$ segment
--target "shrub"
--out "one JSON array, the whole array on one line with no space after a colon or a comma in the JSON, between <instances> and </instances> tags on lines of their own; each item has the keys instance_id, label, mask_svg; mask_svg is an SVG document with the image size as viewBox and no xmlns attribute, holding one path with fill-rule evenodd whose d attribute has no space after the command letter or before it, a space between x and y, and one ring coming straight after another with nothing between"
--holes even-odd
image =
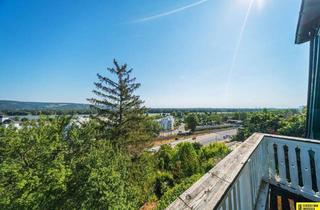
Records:
<instances>
[{"instance_id":1,"label":"shrub","mask_svg":"<svg viewBox=\"0 0 320 210\"><path fill-rule=\"evenodd\" d=\"M180 195L186 190L190 187L191 187L193 183L194 183L199 179L201 178L202 174L196 174L186 179L179 184L176 185L165 193L160 200L157 205L157 209L159 210L163 210L164 209L174 201Z\"/></svg>"},{"instance_id":2,"label":"shrub","mask_svg":"<svg viewBox=\"0 0 320 210\"><path fill-rule=\"evenodd\" d=\"M154 191L155 195L159 198L161 198L166 191L172 187L173 187L174 183L173 175L167 172L158 172L154 186Z\"/></svg>"},{"instance_id":3,"label":"shrub","mask_svg":"<svg viewBox=\"0 0 320 210\"><path fill-rule=\"evenodd\" d=\"M223 143L213 143L206 147L202 147L203 154L205 159L209 159L215 157L222 157L229 153L230 151L228 147Z\"/></svg>"},{"instance_id":4,"label":"shrub","mask_svg":"<svg viewBox=\"0 0 320 210\"><path fill-rule=\"evenodd\" d=\"M129 174L129 179L124 181L131 183L134 183L135 189L136 194L135 195L139 201L141 205L146 201L150 199L154 194L153 190L155 181L157 174L154 155L146 152L142 154L138 157L133 159L128 169L130 171Z\"/></svg>"},{"instance_id":5,"label":"shrub","mask_svg":"<svg viewBox=\"0 0 320 210\"><path fill-rule=\"evenodd\" d=\"M304 137L306 133L306 116L303 112L303 114L291 116L289 119L281 121L281 126L282 126L278 131L279 134L282 135L286 135L298 137Z\"/></svg>"},{"instance_id":6,"label":"shrub","mask_svg":"<svg viewBox=\"0 0 320 210\"><path fill-rule=\"evenodd\" d=\"M203 171L200 166L200 161L196 151L191 143L182 143L178 145L177 146L177 150L173 158L173 168L172 172L174 176L174 178L179 179L192 176L194 174L203 172Z\"/></svg>"},{"instance_id":7,"label":"shrub","mask_svg":"<svg viewBox=\"0 0 320 210\"><path fill-rule=\"evenodd\" d=\"M174 149L172 148L168 145L162 145L159 152L158 152L156 156L159 169L162 170L171 170L172 166L172 159L174 155Z\"/></svg>"}]
</instances>

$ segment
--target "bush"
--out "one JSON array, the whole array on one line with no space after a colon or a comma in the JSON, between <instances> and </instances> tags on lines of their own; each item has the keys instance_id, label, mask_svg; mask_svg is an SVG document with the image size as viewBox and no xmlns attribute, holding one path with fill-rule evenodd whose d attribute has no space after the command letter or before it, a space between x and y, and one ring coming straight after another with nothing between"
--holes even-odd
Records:
<instances>
[{"instance_id":1,"label":"bush","mask_svg":"<svg viewBox=\"0 0 320 210\"><path fill-rule=\"evenodd\" d=\"M194 174L203 172L203 171L200 166L200 160L195 149L191 143L182 143L178 145L177 146L177 150L173 158L173 167L172 172L175 179L179 179L192 176Z\"/></svg>"},{"instance_id":2,"label":"bush","mask_svg":"<svg viewBox=\"0 0 320 210\"><path fill-rule=\"evenodd\" d=\"M304 114L300 114L302 115L295 115L286 120L281 121L281 128L278 130L279 134L284 135L299 137L305 137L306 131L306 115Z\"/></svg>"},{"instance_id":3,"label":"bush","mask_svg":"<svg viewBox=\"0 0 320 210\"><path fill-rule=\"evenodd\" d=\"M203 154L205 158L205 159L209 159L215 157L223 157L230 152L229 148L223 143L213 143L206 147L202 147Z\"/></svg>"},{"instance_id":4,"label":"bush","mask_svg":"<svg viewBox=\"0 0 320 210\"><path fill-rule=\"evenodd\" d=\"M167 172L158 172L154 186L154 192L158 199L162 197L164 193L170 189L174 184L174 180L172 174L171 174Z\"/></svg>"},{"instance_id":5,"label":"bush","mask_svg":"<svg viewBox=\"0 0 320 210\"><path fill-rule=\"evenodd\" d=\"M152 197L154 194L153 190L156 177L157 173L156 168L154 155L149 153L145 152L137 158L133 159L129 162L130 166L128 167L129 179L124 181L134 184L135 190L134 188L135 194L133 194L138 200L141 205Z\"/></svg>"},{"instance_id":6,"label":"bush","mask_svg":"<svg viewBox=\"0 0 320 210\"><path fill-rule=\"evenodd\" d=\"M157 205L157 209L159 210L163 210L164 209L169 205L177 198L194 183L201 178L202 174L196 174L186 179L179 184L176 185L165 193L160 200Z\"/></svg>"},{"instance_id":7,"label":"bush","mask_svg":"<svg viewBox=\"0 0 320 210\"><path fill-rule=\"evenodd\" d=\"M174 149L172 148L168 145L162 145L159 152L156 155L157 163L160 170L171 170L172 166L172 159L174 155Z\"/></svg>"}]
</instances>

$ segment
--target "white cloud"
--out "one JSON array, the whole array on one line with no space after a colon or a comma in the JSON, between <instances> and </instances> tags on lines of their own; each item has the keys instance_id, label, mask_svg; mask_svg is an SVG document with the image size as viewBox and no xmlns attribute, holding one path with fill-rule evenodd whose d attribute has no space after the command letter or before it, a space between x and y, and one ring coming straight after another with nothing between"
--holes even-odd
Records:
<instances>
[{"instance_id":1,"label":"white cloud","mask_svg":"<svg viewBox=\"0 0 320 210\"><path fill-rule=\"evenodd\" d=\"M165 12L151 16L146 17L138 19L131 21L131 23L139 23L154 20L163 17L171 15L185 10L199 5L204 3L208 1L209 0L202 0L183 6L179 8L178 8Z\"/></svg>"}]
</instances>

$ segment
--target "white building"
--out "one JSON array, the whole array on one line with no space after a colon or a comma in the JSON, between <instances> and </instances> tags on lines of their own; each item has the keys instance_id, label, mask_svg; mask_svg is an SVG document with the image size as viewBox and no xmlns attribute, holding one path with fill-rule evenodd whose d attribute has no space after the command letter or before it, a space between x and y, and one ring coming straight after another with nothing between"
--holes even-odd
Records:
<instances>
[{"instance_id":1,"label":"white building","mask_svg":"<svg viewBox=\"0 0 320 210\"><path fill-rule=\"evenodd\" d=\"M167 131L169 130L173 130L174 128L174 117L170 116L166 116L166 117L159 119L157 119L157 121L160 125L162 129Z\"/></svg>"}]
</instances>

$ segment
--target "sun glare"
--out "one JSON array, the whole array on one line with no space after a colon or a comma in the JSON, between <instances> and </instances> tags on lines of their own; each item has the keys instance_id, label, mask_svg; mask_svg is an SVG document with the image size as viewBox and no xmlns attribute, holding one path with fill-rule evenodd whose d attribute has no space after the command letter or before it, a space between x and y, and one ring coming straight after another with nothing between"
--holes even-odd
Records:
<instances>
[{"instance_id":1,"label":"sun glare","mask_svg":"<svg viewBox=\"0 0 320 210\"><path fill-rule=\"evenodd\" d=\"M264 5L265 1L263 0L255 0L257 5L259 9L262 9Z\"/></svg>"}]
</instances>

